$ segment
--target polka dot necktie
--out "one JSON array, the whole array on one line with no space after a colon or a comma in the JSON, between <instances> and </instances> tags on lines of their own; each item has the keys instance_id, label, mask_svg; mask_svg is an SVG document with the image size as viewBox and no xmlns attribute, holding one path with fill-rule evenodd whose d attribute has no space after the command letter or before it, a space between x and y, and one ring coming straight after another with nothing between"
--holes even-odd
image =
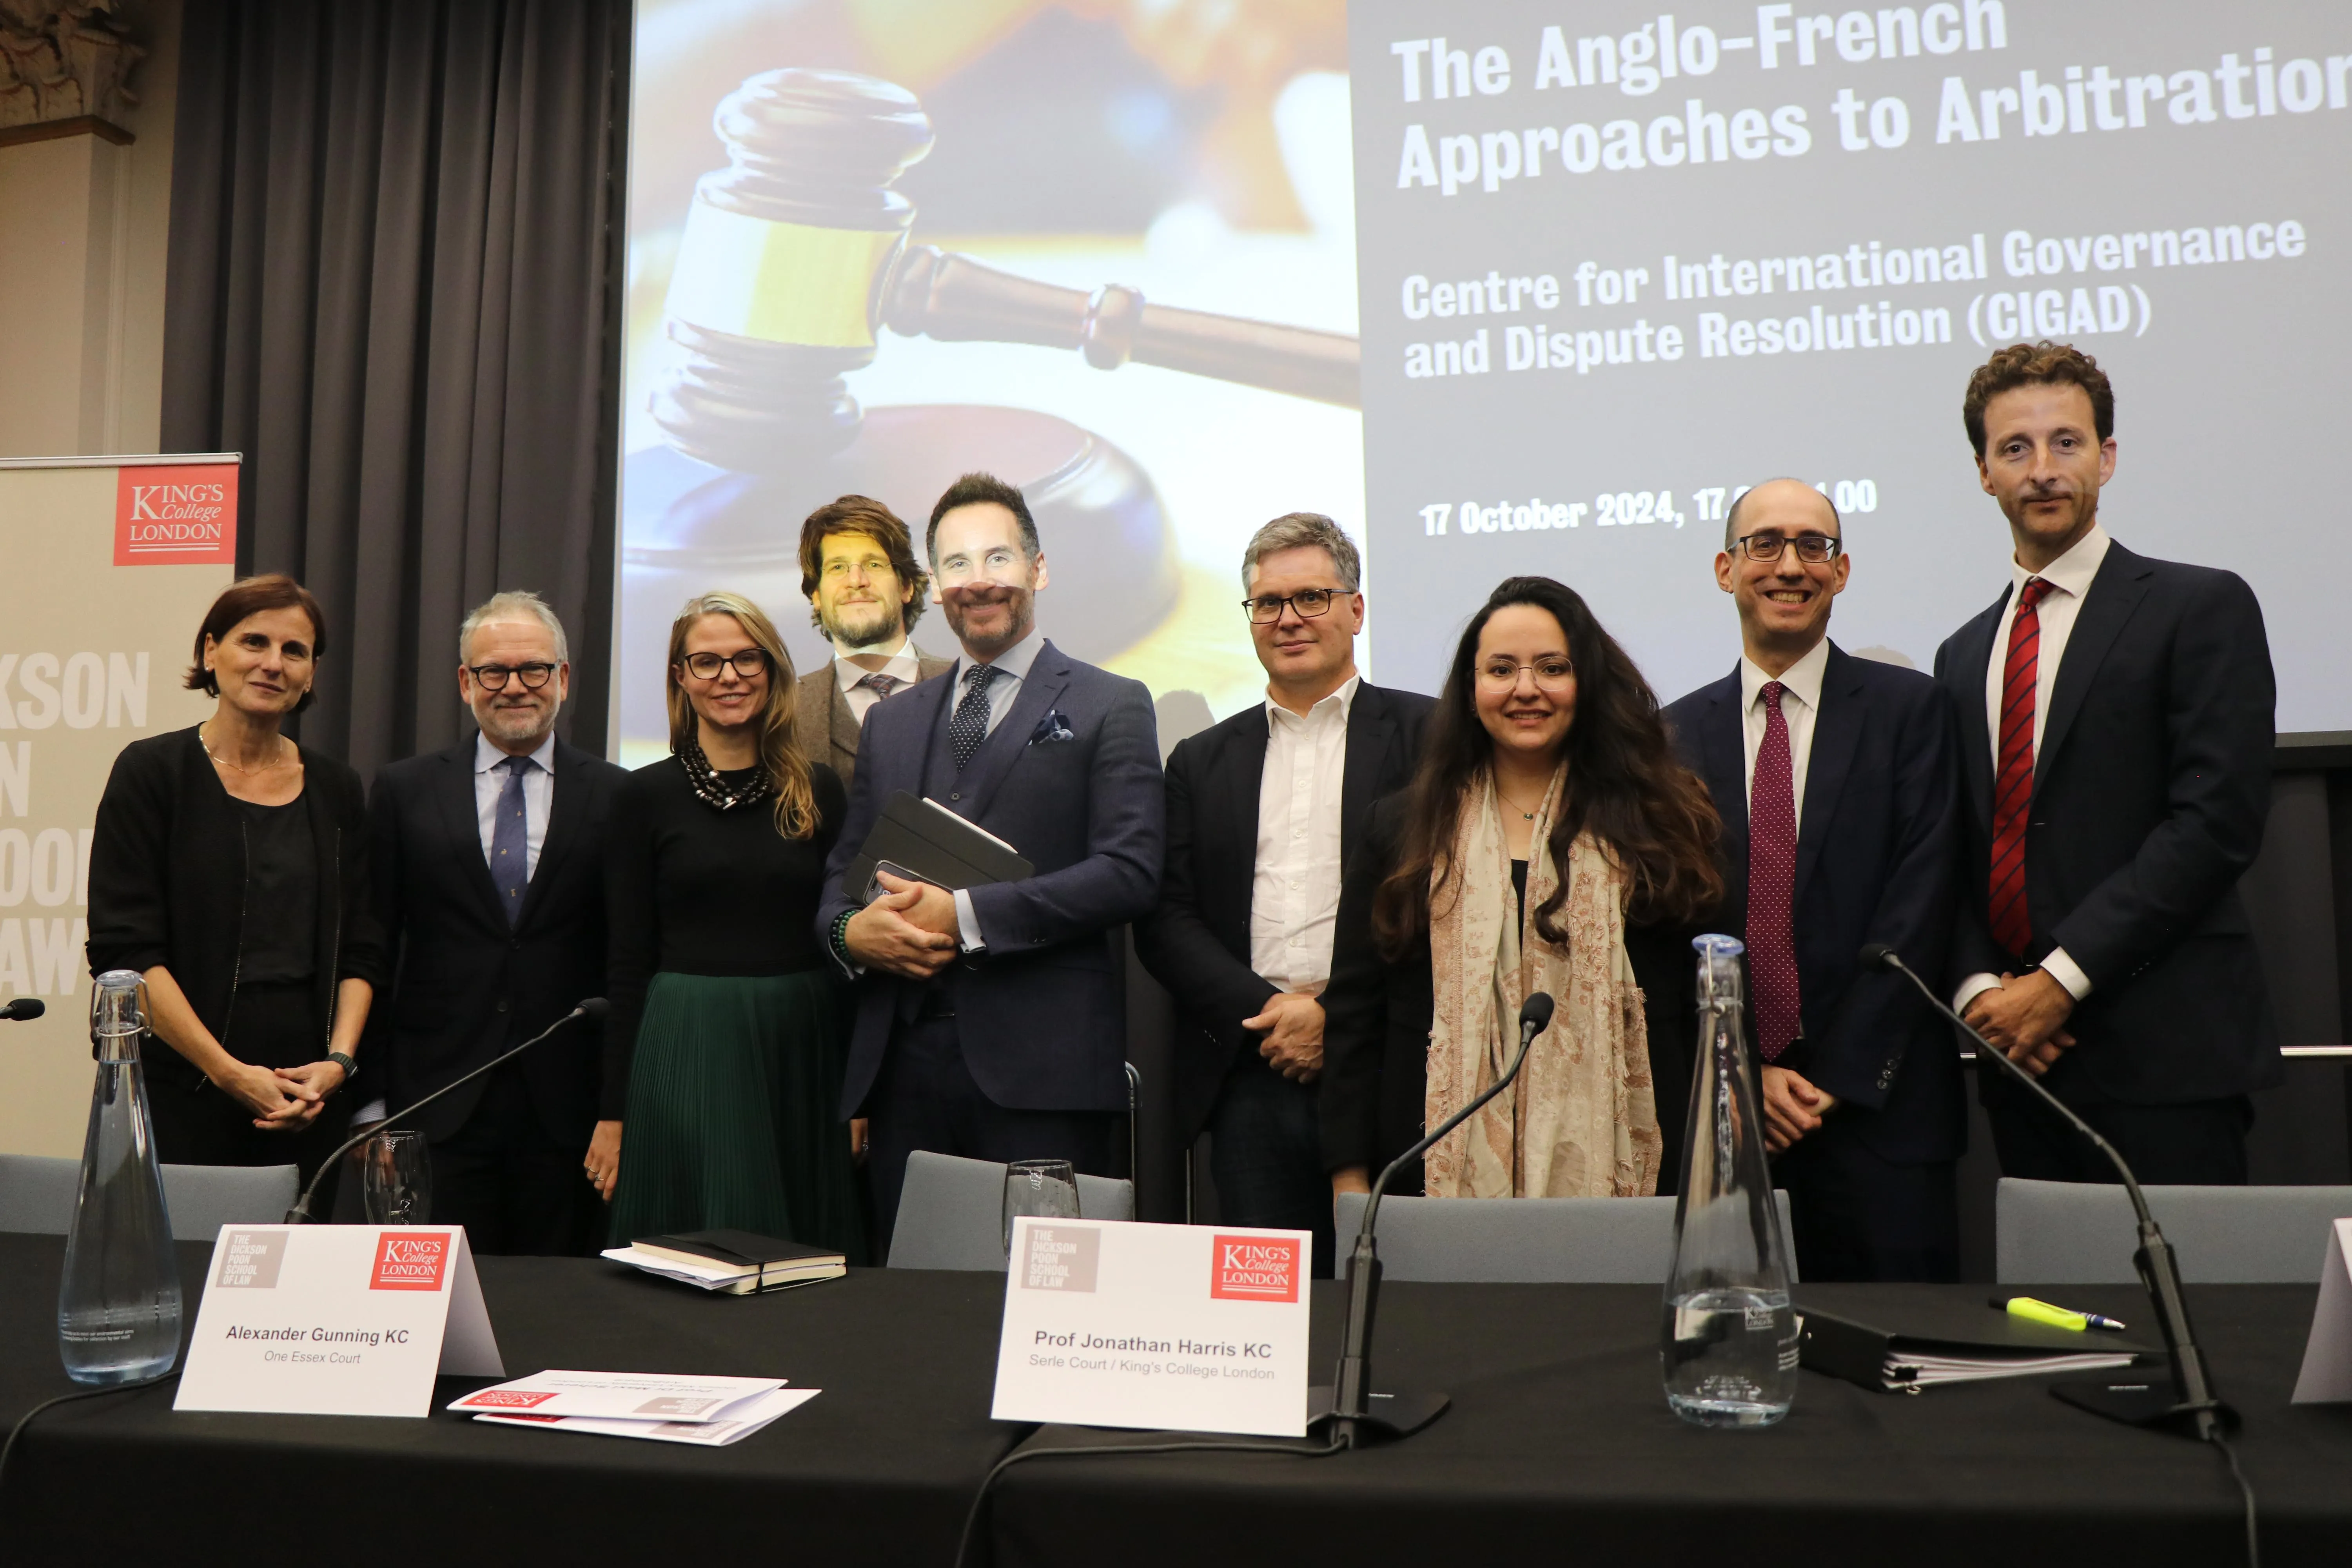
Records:
<instances>
[{"instance_id":1,"label":"polka dot necktie","mask_svg":"<svg viewBox=\"0 0 2352 1568\"><path fill-rule=\"evenodd\" d=\"M1761 688L1767 731L1756 759L1751 790L1748 880L1746 933L1753 1014L1760 1055L1767 1063L1775 1060L1801 1032L1800 981L1793 947L1793 882L1798 838L1792 782L1792 755L1788 726L1780 704L1784 685L1773 680Z\"/></svg>"},{"instance_id":2,"label":"polka dot necktie","mask_svg":"<svg viewBox=\"0 0 2352 1568\"><path fill-rule=\"evenodd\" d=\"M989 715L989 687L998 672L993 666L975 664L964 675L965 690L950 718L949 733L958 773L961 773L987 735Z\"/></svg>"},{"instance_id":3,"label":"polka dot necktie","mask_svg":"<svg viewBox=\"0 0 2352 1568\"><path fill-rule=\"evenodd\" d=\"M496 765L507 774L497 805L489 858L490 871L509 926L518 923L529 881L527 811L522 782L525 771L538 764L530 757L508 757Z\"/></svg>"}]
</instances>

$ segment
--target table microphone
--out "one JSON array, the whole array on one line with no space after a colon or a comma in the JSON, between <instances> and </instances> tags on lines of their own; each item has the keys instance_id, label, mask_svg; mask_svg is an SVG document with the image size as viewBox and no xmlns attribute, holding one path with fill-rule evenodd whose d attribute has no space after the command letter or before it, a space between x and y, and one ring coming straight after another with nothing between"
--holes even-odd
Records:
<instances>
[{"instance_id":1,"label":"table microphone","mask_svg":"<svg viewBox=\"0 0 2352 1568\"><path fill-rule=\"evenodd\" d=\"M467 1083L480 1077L543 1041L566 1024L580 1018L602 1020L611 1012L608 1001L601 996L584 999L538 1035L457 1078L433 1093L351 1137L320 1163L282 1223L291 1226L314 1222L309 1207L318 1184L347 1152L385 1128L410 1116Z\"/></svg>"},{"instance_id":2,"label":"table microphone","mask_svg":"<svg viewBox=\"0 0 2352 1568\"><path fill-rule=\"evenodd\" d=\"M2030 1072L1995 1047L1943 1000L1888 945L1865 943L1859 954L1863 968L1891 970L1906 977L1933 1008L1962 1030L1978 1047L1979 1061L1990 1058L2055 1112L2113 1163L2136 1213L2140 1242L2134 1262L2152 1303L2172 1367L2175 1402L2150 1401L2142 1389L2094 1383L2054 1384L2053 1394L2080 1408L2137 1425L2176 1424L2189 1426L2199 1439L2213 1441L2224 1426L2235 1426L2235 1415L2214 1395L2189 1323L2176 1258L2150 1213L2137 1178L2117 1151Z\"/></svg>"},{"instance_id":3,"label":"table microphone","mask_svg":"<svg viewBox=\"0 0 2352 1568\"><path fill-rule=\"evenodd\" d=\"M46 1004L39 999L32 997L17 997L0 1008L0 1021L29 1021L41 1017L46 1013Z\"/></svg>"},{"instance_id":4,"label":"table microphone","mask_svg":"<svg viewBox=\"0 0 2352 1568\"><path fill-rule=\"evenodd\" d=\"M1369 1351L1381 1269L1377 1255L1375 1229L1380 1201L1397 1173L1449 1134L1513 1082L1525 1062L1533 1039L1549 1025L1555 1006L1553 996L1540 992L1528 995L1519 1012L1519 1048L1505 1073L1492 1085L1389 1163L1372 1184L1349 1268L1341 1355L1332 1390L1331 1418L1336 1440L1351 1448L1361 1445L1364 1426L1378 1427L1400 1437L1415 1432L1444 1411L1450 1401L1444 1394L1375 1394L1369 1393ZM1368 1408L1370 1400L1387 1402L1388 1410Z\"/></svg>"}]
</instances>

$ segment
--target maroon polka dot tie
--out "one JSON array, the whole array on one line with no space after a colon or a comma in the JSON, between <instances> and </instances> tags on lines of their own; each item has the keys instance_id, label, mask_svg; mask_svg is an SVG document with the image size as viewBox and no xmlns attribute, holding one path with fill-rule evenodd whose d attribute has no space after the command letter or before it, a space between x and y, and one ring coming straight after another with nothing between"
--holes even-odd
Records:
<instances>
[{"instance_id":1,"label":"maroon polka dot tie","mask_svg":"<svg viewBox=\"0 0 2352 1568\"><path fill-rule=\"evenodd\" d=\"M1790 734L1781 709L1782 683L1773 680L1761 689L1767 730L1756 759L1749 806L1749 855L1746 937L1752 1010L1759 1052L1766 1062L1774 1061L1801 1032L1800 982L1793 945L1792 908L1797 841Z\"/></svg>"}]
</instances>

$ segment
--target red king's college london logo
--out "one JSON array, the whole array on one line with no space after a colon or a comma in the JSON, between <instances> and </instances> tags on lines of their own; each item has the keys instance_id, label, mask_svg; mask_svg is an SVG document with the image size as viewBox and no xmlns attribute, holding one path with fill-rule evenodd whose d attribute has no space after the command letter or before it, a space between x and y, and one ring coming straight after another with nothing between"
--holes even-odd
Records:
<instances>
[{"instance_id":1,"label":"red king's college london logo","mask_svg":"<svg viewBox=\"0 0 2352 1568\"><path fill-rule=\"evenodd\" d=\"M236 557L238 467L234 464L128 465L119 470L114 555L114 565L233 563Z\"/></svg>"},{"instance_id":2,"label":"red king's college london logo","mask_svg":"<svg viewBox=\"0 0 2352 1568\"><path fill-rule=\"evenodd\" d=\"M1301 1246L1297 1239L1219 1234L1213 1239L1211 1294L1213 1299L1292 1302L1298 1300Z\"/></svg>"},{"instance_id":3,"label":"red king's college london logo","mask_svg":"<svg viewBox=\"0 0 2352 1568\"><path fill-rule=\"evenodd\" d=\"M386 1231L380 1237L370 1286L370 1289L410 1289L436 1291L441 1289L447 1260L449 1237L446 1234Z\"/></svg>"}]
</instances>

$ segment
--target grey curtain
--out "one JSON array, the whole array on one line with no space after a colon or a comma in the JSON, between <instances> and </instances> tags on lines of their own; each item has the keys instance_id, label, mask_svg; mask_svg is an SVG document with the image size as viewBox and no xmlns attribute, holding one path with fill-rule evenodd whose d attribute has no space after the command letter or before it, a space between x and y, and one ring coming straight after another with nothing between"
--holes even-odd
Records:
<instances>
[{"instance_id":1,"label":"grey curtain","mask_svg":"<svg viewBox=\"0 0 2352 1568\"><path fill-rule=\"evenodd\" d=\"M301 737L371 773L379 763L451 742L467 723L455 691L456 631L467 609L499 590L529 587L552 602L568 629L575 679L565 723L573 741L600 751L604 739L611 621L620 254L617 230L629 20L628 0L188 0L180 77L168 273L162 433L166 451L243 451L238 569L290 572L318 594L330 616L331 651Z\"/></svg>"}]
</instances>

